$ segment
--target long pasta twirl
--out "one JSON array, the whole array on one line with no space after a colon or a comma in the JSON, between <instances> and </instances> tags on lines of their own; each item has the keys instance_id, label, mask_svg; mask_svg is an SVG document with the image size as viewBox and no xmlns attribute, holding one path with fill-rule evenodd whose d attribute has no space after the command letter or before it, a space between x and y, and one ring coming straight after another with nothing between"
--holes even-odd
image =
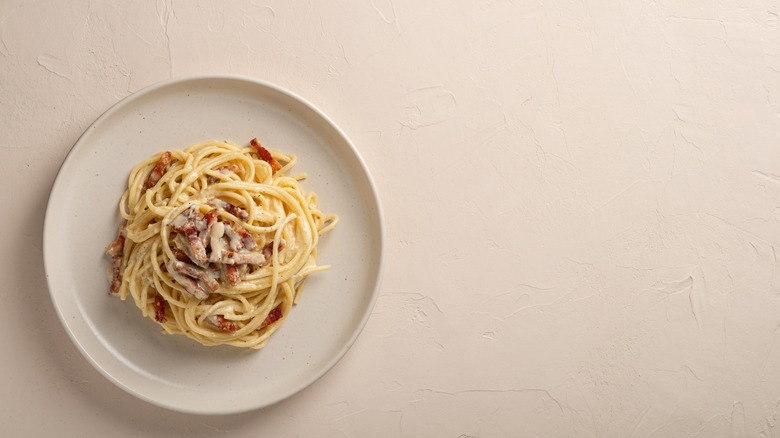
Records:
<instances>
[{"instance_id":1,"label":"long pasta twirl","mask_svg":"<svg viewBox=\"0 0 780 438\"><path fill-rule=\"evenodd\" d=\"M321 213L315 192L305 193L299 183L306 175L288 175L296 162L295 155L267 150L254 138L246 148L229 142L210 141L193 145L186 149L160 152L134 167L129 177L128 186L119 203L119 212L123 219L117 238L106 250L112 261L109 267L110 291L124 301L130 295L144 316L154 320L169 334L182 334L205 345L227 344L238 347L262 348L287 317L300 298L305 278L329 267L316 265L317 247L320 236L332 229L338 221L337 215Z\"/></svg>"}]
</instances>

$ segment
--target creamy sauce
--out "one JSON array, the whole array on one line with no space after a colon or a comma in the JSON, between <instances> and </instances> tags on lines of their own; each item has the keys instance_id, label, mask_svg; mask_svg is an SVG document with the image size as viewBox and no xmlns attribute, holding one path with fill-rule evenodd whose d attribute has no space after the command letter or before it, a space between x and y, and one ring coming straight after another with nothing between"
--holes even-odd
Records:
<instances>
[{"instance_id":1,"label":"creamy sauce","mask_svg":"<svg viewBox=\"0 0 780 438\"><path fill-rule=\"evenodd\" d=\"M176 228L182 228L191 218L193 212L194 206L190 206L189 208L184 210L171 221L171 225Z\"/></svg>"},{"instance_id":2,"label":"creamy sauce","mask_svg":"<svg viewBox=\"0 0 780 438\"><path fill-rule=\"evenodd\" d=\"M223 237L225 230L224 224L221 222L217 222L212 225L210 235L210 244L212 253L211 260L214 261L220 257L222 253L226 250L226 243Z\"/></svg>"},{"instance_id":3,"label":"creamy sauce","mask_svg":"<svg viewBox=\"0 0 780 438\"><path fill-rule=\"evenodd\" d=\"M229 239L229 245L231 249L235 251L242 247L242 240L240 235L228 224L225 228L225 233Z\"/></svg>"}]
</instances>

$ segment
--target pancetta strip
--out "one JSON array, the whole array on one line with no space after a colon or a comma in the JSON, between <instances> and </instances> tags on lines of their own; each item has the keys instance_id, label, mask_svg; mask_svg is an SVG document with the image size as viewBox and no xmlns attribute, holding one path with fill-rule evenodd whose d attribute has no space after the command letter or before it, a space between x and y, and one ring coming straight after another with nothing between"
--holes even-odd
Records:
<instances>
[{"instance_id":1,"label":"pancetta strip","mask_svg":"<svg viewBox=\"0 0 780 438\"><path fill-rule=\"evenodd\" d=\"M226 233L236 233L227 235L232 239L237 239L240 243L236 250L245 248L251 250L257 248L257 243L249 232L242 226L239 224L235 223L230 225L230 231L228 231L228 227L226 225Z\"/></svg>"},{"instance_id":2,"label":"pancetta strip","mask_svg":"<svg viewBox=\"0 0 780 438\"><path fill-rule=\"evenodd\" d=\"M282 167L280 163L273 157L269 151L262 146L256 138L255 138L250 141L251 145L255 150L260 158L270 164L273 173L279 171Z\"/></svg>"},{"instance_id":3,"label":"pancetta strip","mask_svg":"<svg viewBox=\"0 0 780 438\"><path fill-rule=\"evenodd\" d=\"M194 279L200 280L203 284L210 292L214 292L219 288L219 284L212 274L210 270L200 268L194 265L188 263L177 261L173 261L171 264L173 271L179 274L185 275Z\"/></svg>"},{"instance_id":4,"label":"pancetta strip","mask_svg":"<svg viewBox=\"0 0 780 438\"><path fill-rule=\"evenodd\" d=\"M227 201L218 198L214 198L209 201L209 205L219 208L229 213L243 221L247 221L249 219L249 215L247 211Z\"/></svg>"},{"instance_id":5,"label":"pancetta strip","mask_svg":"<svg viewBox=\"0 0 780 438\"><path fill-rule=\"evenodd\" d=\"M241 280L239 270L237 265L221 265L225 267L225 274L226 278L230 285L235 286L239 284Z\"/></svg>"},{"instance_id":6,"label":"pancetta strip","mask_svg":"<svg viewBox=\"0 0 780 438\"><path fill-rule=\"evenodd\" d=\"M165 299L159 293L155 297L154 302L155 316L155 320L163 324L167 320L165 312Z\"/></svg>"},{"instance_id":7,"label":"pancetta strip","mask_svg":"<svg viewBox=\"0 0 780 438\"><path fill-rule=\"evenodd\" d=\"M216 327L223 331L234 333L238 328L237 324L231 321L225 319L223 315L212 315L208 317L207 316L206 320Z\"/></svg>"},{"instance_id":8,"label":"pancetta strip","mask_svg":"<svg viewBox=\"0 0 780 438\"><path fill-rule=\"evenodd\" d=\"M108 247L106 252L110 256L120 256L123 254L126 232L125 228L127 223L123 222L119 227L117 236L115 240Z\"/></svg>"},{"instance_id":9,"label":"pancetta strip","mask_svg":"<svg viewBox=\"0 0 780 438\"><path fill-rule=\"evenodd\" d=\"M174 261L169 263L168 271L175 282L182 286L187 293L198 299L202 300L208 298L209 293L200 282L195 279L176 271L173 267L173 263L183 263L181 262Z\"/></svg>"},{"instance_id":10,"label":"pancetta strip","mask_svg":"<svg viewBox=\"0 0 780 438\"><path fill-rule=\"evenodd\" d=\"M160 157L157 162L155 166L150 173L144 185L144 190L148 189L155 186L159 181L166 171L168 166L171 163L172 155L169 151L165 151Z\"/></svg>"},{"instance_id":11,"label":"pancetta strip","mask_svg":"<svg viewBox=\"0 0 780 438\"><path fill-rule=\"evenodd\" d=\"M215 169L214 170L224 175L227 175L231 173L237 174L241 170L240 166L234 163L230 163ZM212 175L208 175L207 180L210 184L214 184L222 180L221 179Z\"/></svg>"},{"instance_id":12,"label":"pancetta strip","mask_svg":"<svg viewBox=\"0 0 780 438\"><path fill-rule=\"evenodd\" d=\"M122 256L112 256L112 280L110 286L110 293L117 293L120 287L122 278L121 271Z\"/></svg>"},{"instance_id":13,"label":"pancetta strip","mask_svg":"<svg viewBox=\"0 0 780 438\"><path fill-rule=\"evenodd\" d=\"M187 262L191 262L197 265L202 268L208 267L207 261L198 261L197 257L195 256L187 238L183 234L179 234L174 238L173 242L177 249L176 258L180 261ZM181 258L178 253L183 253L185 256L185 258Z\"/></svg>"},{"instance_id":14,"label":"pancetta strip","mask_svg":"<svg viewBox=\"0 0 780 438\"><path fill-rule=\"evenodd\" d=\"M272 310L267 317L261 324L258 328L259 330L277 321L283 316L281 308L278 306Z\"/></svg>"},{"instance_id":15,"label":"pancetta strip","mask_svg":"<svg viewBox=\"0 0 780 438\"><path fill-rule=\"evenodd\" d=\"M270 263L272 259L273 253L273 241L269 242L263 247L262 252L266 258L266 263ZM281 239L278 246L278 252L280 252L284 249L285 245L285 240Z\"/></svg>"},{"instance_id":16,"label":"pancetta strip","mask_svg":"<svg viewBox=\"0 0 780 438\"><path fill-rule=\"evenodd\" d=\"M112 280L110 286L110 293L117 293L120 287L122 275L121 270L121 266L123 255L126 233L124 221L119 227L117 238L109 245L106 252L112 259Z\"/></svg>"},{"instance_id":17,"label":"pancetta strip","mask_svg":"<svg viewBox=\"0 0 780 438\"><path fill-rule=\"evenodd\" d=\"M222 256L218 261L218 263L222 263L228 265L239 265L246 264L259 266L264 264L266 260L265 256L260 252L236 252L228 250L224 252Z\"/></svg>"},{"instance_id":18,"label":"pancetta strip","mask_svg":"<svg viewBox=\"0 0 780 438\"><path fill-rule=\"evenodd\" d=\"M190 254L193 261L200 265L206 263L207 259L205 244L200 238L200 233L196 222L202 222L204 224L201 228L205 227L205 223L199 216L195 207L192 206L178 215L172 222L173 229L178 232L183 233L186 238L186 246L189 246L188 254Z\"/></svg>"}]
</instances>

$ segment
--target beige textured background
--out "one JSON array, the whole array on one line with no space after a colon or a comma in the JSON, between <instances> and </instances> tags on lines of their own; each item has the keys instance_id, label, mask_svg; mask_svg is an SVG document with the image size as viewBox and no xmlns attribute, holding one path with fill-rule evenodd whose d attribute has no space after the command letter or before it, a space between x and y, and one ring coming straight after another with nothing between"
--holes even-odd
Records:
<instances>
[{"instance_id":1,"label":"beige textured background","mask_svg":"<svg viewBox=\"0 0 780 438\"><path fill-rule=\"evenodd\" d=\"M261 436L394 437L403 436L496 437L780 437L780 207L780 6L776 1L694 0L421 1L395 0L314 2L290 1L30 1L0 1L0 198L4 207L0 221L0 290L2 339L0 425L4 436ZM133 398L95 372L65 335L49 299L42 264L42 224L47 197L59 165L81 132L110 105L140 88L166 78L206 73L236 73L272 81L304 96L330 115L354 141L375 177L385 208L388 236L384 283L371 319L355 346L329 374L305 391L269 409L224 417L201 417L173 413Z\"/></svg>"}]
</instances>

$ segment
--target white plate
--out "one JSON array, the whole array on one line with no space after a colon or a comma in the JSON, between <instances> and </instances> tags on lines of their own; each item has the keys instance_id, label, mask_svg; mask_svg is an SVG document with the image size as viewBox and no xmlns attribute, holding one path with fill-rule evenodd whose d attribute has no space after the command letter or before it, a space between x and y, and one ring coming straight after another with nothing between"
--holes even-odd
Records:
<instances>
[{"instance_id":1,"label":"white plate","mask_svg":"<svg viewBox=\"0 0 780 438\"><path fill-rule=\"evenodd\" d=\"M96 120L73 146L58 174L49 197L44 228L44 261L49 290L62 323L78 348L99 371L126 391L155 404L182 412L209 414L235 413L267 406L300 391L326 373L347 352L367 320L377 295L382 266L383 224L377 193L366 167L349 139L326 115L300 97L266 82L234 76L182 78L157 84L125 98ZM317 262L334 266L309 278L301 300L284 324L261 351L221 347L206 347L182 336L165 336L153 321L143 318L131 299L123 302L107 293L105 246L114 239L119 221L117 206L132 166L160 150L185 147L207 139L229 140L242 144L257 136L266 147L292 152L300 158L294 170L309 173L303 189L318 192L321 210L340 214L341 223L321 240Z\"/></svg>"}]
</instances>

